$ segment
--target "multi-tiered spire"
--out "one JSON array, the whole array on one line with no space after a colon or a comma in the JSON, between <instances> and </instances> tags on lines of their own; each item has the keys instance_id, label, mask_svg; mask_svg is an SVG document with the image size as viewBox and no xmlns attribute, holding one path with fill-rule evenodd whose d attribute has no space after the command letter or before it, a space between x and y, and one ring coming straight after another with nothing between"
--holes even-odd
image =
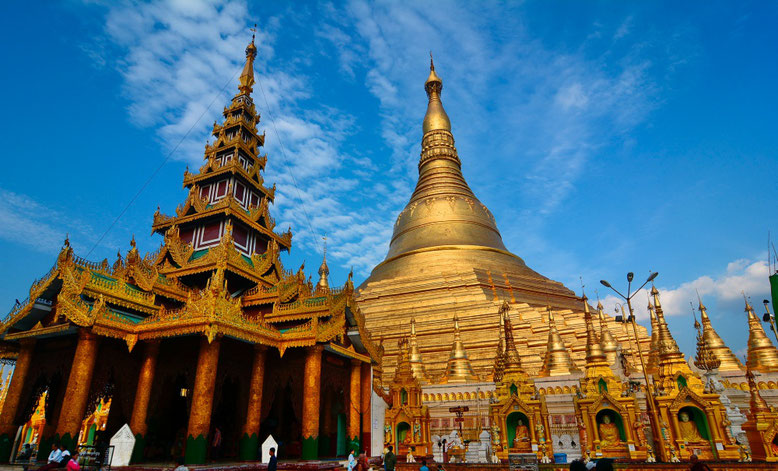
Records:
<instances>
[{"instance_id":1,"label":"multi-tiered spire","mask_svg":"<svg viewBox=\"0 0 778 471\"><path fill-rule=\"evenodd\" d=\"M610 366L612 364L608 359L603 347L601 340L596 333L593 320L588 303L588 299L585 294L582 297L584 313L584 317L586 328L586 341L585 374L581 381L582 390L585 395L606 391L600 391L600 384L605 384L605 390L611 387L616 386L619 382L616 378ZM601 304L598 303L598 309L601 316Z\"/></svg>"},{"instance_id":2,"label":"multi-tiered spire","mask_svg":"<svg viewBox=\"0 0 778 471\"><path fill-rule=\"evenodd\" d=\"M409 343L410 347L410 355L409 359L410 365L415 377L418 379L420 383L428 383L429 380L420 351L417 338L416 325L415 318L411 318L411 331Z\"/></svg>"},{"instance_id":3,"label":"multi-tiered spire","mask_svg":"<svg viewBox=\"0 0 778 471\"><path fill-rule=\"evenodd\" d=\"M280 235L274 232L275 222L269 213L269 206L273 201L276 189L265 187L262 174L268 157L258 154L265 141L265 136L258 133L259 116L251 96L254 82L254 62L257 50L253 39L246 49L246 61L239 81L238 92L224 109L222 124L214 123L212 133L214 141L206 145L203 165L197 173L184 172L184 187L190 191L184 203L178 207L174 216L164 216L157 210L151 230L165 235L165 246L160 255L167 258L160 271L164 275L192 278L187 283L201 284L217 267L225 271L231 292L254 283L270 286L282 276L282 269L278 261L279 250L289 250L291 243L291 231Z\"/></svg>"},{"instance_id":4,"label":"multi-tiered spire","mask_svg":"<svg viewBox=\"0 0 778 471\"><path fill-rule=\"evenodd\" d=\"M654 374L657 370L659 346L658 325L654 307L649 298L647 308L649 312L651 327L651 336L649 356L646 369L649 374Z\"/></svg>"},{"instance_id":5,"label":"multi-tiered spire","mask_svg":"<svg viewBox=\"0 0 778 471\"><path fill-rule=\"evenodd\" d=\"M749 334L748 343L747 366L752 370L765 373L778 371L778 351L767 336L759 320L754 313L753 308L747 300L745 310L748 314Z\"/></svg>"}]
</instances>

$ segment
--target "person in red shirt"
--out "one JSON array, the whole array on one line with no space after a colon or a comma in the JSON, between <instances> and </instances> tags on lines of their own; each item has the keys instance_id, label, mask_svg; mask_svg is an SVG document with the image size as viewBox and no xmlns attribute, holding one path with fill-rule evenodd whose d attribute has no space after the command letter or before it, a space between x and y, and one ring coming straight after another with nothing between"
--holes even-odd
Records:
<instances>
[{"instance_id":1,"label":"person in red shirt","mask_svg":"<svg viewBox=\"0 0 778 471\"><path fill-rule=\"evenodd\" d=\"M66 471L80 471L80 466L78 463L78 454L76 451L71 457L69 462L67 463L66 467Z\"/></svg>"}]
</instances>

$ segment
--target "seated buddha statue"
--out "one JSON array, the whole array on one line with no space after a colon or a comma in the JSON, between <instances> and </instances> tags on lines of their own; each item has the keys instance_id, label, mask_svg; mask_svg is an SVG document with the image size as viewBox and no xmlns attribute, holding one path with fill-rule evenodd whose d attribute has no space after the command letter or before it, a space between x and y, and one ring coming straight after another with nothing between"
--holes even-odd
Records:
<instances>
[{"instance_id":1,"label":"seated buddha statue","mask_svg":"<svg viewBox=\"0 0 778 471\"><path fill-rule=\"evenodd\" d=\"M523 419L519 419L516 426L515 430L514 447L521 448L530 448L530 439L528 427L524 423Z\"/></svg>"},{"instance_id":2,"label":"seated buddha statue","mask_svg":"<svg viewBox=\"0 0 778 471\"><path fill-rule=\"evenodd\" d=\"M622 443L618 429L616 425L612 423L610 415L605 414L602 418L602 422L598 426L598 430L600 438L600 445L604 448L621 445Z\"/></svg>"},{"instance_id":3,"label":"seated buddha statue","mask_svg":"<svg viewBox=\"0 0 778 471\"><path fill-rule=\"evenodd\" d=\"M689 414L686 412L681 412L679 415L679 427L682 440L689 443L701 442L705 441L700 434L696 424L690 420Z\"/></svg>"}]
</instances>

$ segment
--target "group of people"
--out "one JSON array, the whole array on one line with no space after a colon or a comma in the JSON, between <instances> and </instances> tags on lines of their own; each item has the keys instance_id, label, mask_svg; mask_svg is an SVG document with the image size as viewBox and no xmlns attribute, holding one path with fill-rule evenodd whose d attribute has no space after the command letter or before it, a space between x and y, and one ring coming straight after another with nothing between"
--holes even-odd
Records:
<instances>
[{"instance_id":1,"label":"group of people","mask_svg":"<svg viewBox=\"0 0 778 471\"><path fill-rule=\"evenodd\" d=\"M39 471L48 471L60 468L62 468L68 471L80 471L80 466L78 462L78 451L71 454L64 444L53 443L52 445L52 449L48 457L47 463L36 470Z\"/></svg>"}]
</instances>

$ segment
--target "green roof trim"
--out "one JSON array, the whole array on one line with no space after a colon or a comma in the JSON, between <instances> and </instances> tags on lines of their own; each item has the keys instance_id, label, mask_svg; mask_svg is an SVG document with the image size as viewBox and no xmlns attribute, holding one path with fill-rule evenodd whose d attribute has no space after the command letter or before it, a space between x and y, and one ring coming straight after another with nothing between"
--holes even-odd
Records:
<instances>
[{"instance_id":1,"label":"green roof trim","mask_svg":"<svg viewBox=\"0 0 778 471\"><path fill-rule=\"evenodd\" d=\"M196 260L204 256L208 253L208 249L204 249L200 250L194 251L192 255L189 260L190 261Z\"/></svg>"},{"instance_id":2,"label":"green roof trim","mask_svg":"<svg viewBox=\"0 0 778 471\"><path fill-rule=\"evenodd\" d=\"M93 271L92 270L91 274L93 277L100 278L104 280L112 282L116 282L118 280L117 279L100 273Z\"/></svg>"}]
</instances>

